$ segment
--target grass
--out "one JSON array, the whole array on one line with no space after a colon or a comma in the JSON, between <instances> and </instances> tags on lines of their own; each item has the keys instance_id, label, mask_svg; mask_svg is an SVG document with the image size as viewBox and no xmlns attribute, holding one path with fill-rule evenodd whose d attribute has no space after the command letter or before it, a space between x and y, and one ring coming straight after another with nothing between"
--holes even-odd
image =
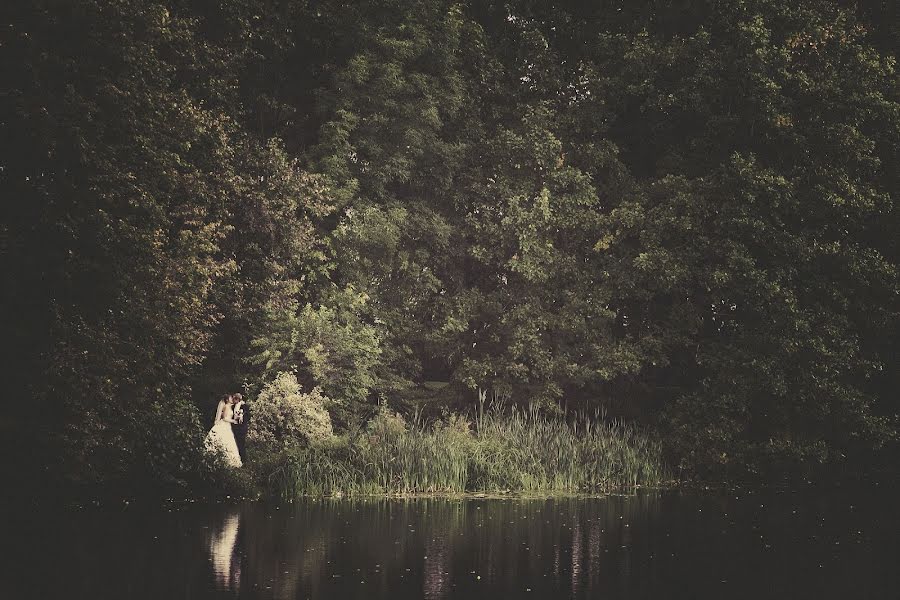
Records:
<instances>
[{"instance_id":1,"label":"grass","mask_svg":"<svg viewBox=\"0 0 900 600\"><path fill-rule=\"evenodd\" d=\"M312 446L291 448L262 458L259 472L274 492L285 497L305 495L346 495L454 493L603 493L641 486L658 486L664 477L659 445L631 427L620 423L609 424L582 418L573 422L529 412L513 411L482 412L471 422L458 414L432 424L416 423L410 426L400 416L384 411L374 418L364 430Z\"/></svg>"}]
</instances>

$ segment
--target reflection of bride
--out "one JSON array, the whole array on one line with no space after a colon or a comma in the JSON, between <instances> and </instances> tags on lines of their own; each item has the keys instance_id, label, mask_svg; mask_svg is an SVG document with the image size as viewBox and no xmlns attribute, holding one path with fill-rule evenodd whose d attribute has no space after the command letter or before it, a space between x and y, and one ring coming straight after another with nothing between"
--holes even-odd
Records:
<instances>
[{"instance_id":1,"label":"reflection of bride","mask_svg":"<svg viewBox=\"0 0 900 600\"><path fill-rule=\"evenodd\" d=\"M217 582L224 587L237 588L240 584L240 565L239 560L235 560L235 547L238 535L239 525L239 516L236 512L227 516L221 528L213 530L209 542L209 552Z\"/></svg>"},{"instance_id":2,"label":"reflection of bride","mask_svg":"<svg viewBox=\"0 0 900 600\"><path fill-rule=\"evenodd\" d=\"M238 422L234 419L233 411L234 401L232 396L227 396L218 403L214 425L207 435L205 442L206 447L211 451L222 453L230 466L241 467L242 463L231 425Z\"/></svg>"}]
</instances>

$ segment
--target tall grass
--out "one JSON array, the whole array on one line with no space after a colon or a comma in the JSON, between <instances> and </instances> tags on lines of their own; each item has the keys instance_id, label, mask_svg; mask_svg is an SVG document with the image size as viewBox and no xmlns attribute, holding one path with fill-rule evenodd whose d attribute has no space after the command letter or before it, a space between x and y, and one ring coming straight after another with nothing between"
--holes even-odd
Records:
<instances>
[{"instance_id":1,"label":"tall grass","mask_svg":"<svg viewBox=\"0 0 900 600\"><path fill-rule=\"evenodd\" d=\"M420 423L410 426L397 415L384 412L375 417L364 430L315 446L295 448L269 458L266 476L271 488L284 496L488 492L533 492L594 493L657 485L664 478L659 444L629 426L618 423L609 424L583 418L573 422L529 412L508 410L478 413L473 424L458 414L429 425Z\"/></svg>"}]
</instances>

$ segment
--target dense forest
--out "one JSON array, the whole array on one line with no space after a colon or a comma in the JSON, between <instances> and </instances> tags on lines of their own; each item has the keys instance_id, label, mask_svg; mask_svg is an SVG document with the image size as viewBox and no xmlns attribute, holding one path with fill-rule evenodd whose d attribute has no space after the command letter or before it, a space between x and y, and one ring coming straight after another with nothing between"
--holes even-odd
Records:
<instances>
[{"instance_id":1,"label":"dense forest","mask_svg":"<svg viewBox=\"0 0 900 600\"><path fill-rule=\"evenodd\" d=\"M893 2L741 0L468 1L432 0L23 0L3 4L0 111L0 243L4 404L1 435L14 457L2 467L33 482L174 486L206 477L197 455L220 395L241 390L252 400L292 373L302 391L323 400L337 433L357 430L383 406L424 421L473 414L490 401L554 418L627 423L659 440L667 465L685 475L716 477L805 473L871 461L897 443L900 381L900 89L896 64L900 17Z\"/></svg>"}]
</instances>

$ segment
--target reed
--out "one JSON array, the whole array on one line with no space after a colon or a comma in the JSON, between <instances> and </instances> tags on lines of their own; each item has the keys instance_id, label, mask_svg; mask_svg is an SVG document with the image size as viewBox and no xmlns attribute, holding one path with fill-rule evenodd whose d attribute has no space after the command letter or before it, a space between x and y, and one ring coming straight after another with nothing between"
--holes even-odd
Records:
<instances>
[{"instance_id":1,"label":"reed","mask_svg":"<svg viewBox=\"0 0 900 600\"><path fill-rule=\"evenodd\" d=\"M572 421L543 415L535 411L496 410L479 412L472 423L465 416L455 415L432 424L425 424L418 420L412 427L398 415L383 411L364 430L314 446L292 448L269 462L266 477L270 488L283 496L448 493L481 492L602 493L638 487L659 485L664 475L659 444L629 425L582 418Z\"/></svg>"}]
</instances>

